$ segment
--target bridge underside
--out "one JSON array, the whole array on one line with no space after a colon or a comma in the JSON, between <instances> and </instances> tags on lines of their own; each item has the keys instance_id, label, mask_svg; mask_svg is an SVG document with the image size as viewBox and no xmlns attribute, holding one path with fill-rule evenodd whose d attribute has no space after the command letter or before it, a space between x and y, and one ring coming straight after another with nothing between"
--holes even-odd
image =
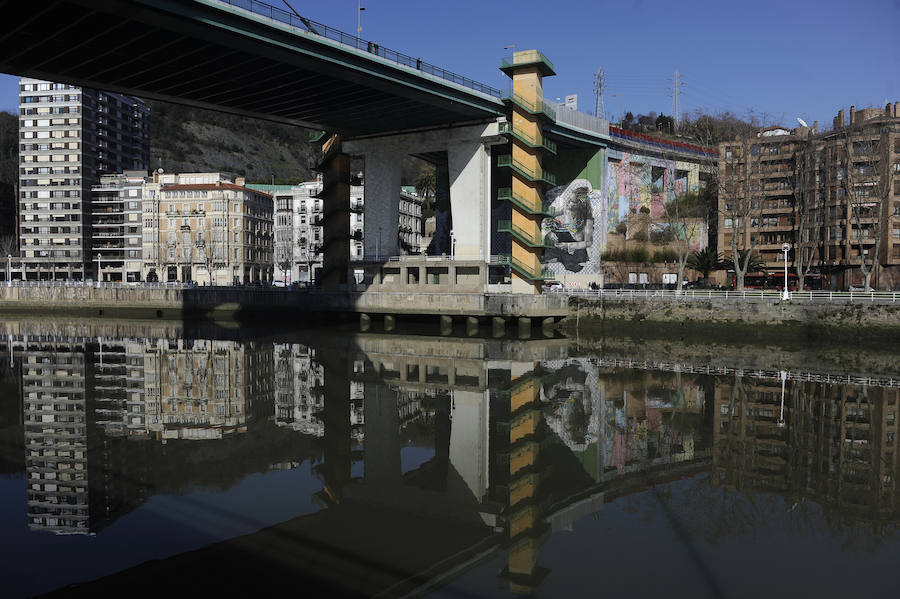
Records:
<instances>
[{"instance_id":1,"label":"bridge underside","mask_svg":"<svg viewBox=\"0 0 900 599\"><path fill-rule=\"evenodd\" d=\"M82 0L62 0L34 3L0 0L0 71L244 115L358 136L495 118L503 109L497 99L381 57L367 51L218 2L203 0L108 0L101 2Z\"/></svg>"}]
</instances>

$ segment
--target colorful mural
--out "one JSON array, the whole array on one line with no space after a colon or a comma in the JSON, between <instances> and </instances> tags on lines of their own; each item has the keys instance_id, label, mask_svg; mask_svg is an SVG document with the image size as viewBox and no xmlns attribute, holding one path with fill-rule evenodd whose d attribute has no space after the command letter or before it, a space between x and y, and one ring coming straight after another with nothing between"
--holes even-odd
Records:
<instances>
[{"instance_id":1,"label":"colorful mural","mask_svg":"<svg viewBox=\"0 0 900 599\"><path fill-rule=\"evenodd\" d=\"M550 217L544 219L542 223L542 233L545 239L552 240L555 246L544 250L543 263L558 275L567 273L594 274L598 273L600 257L606 243L606 229L607 210L605 197L599 190L595 190L588 179L576 179L565 185L556 187L549 190L546 195L548 201Z\"/></svg>"},{"instance_id":2,"label":"colorful mural","mask_svg":"<svg viewBox=\"0 0 900 599\"><path fill-rule=\"evenodd\" d=\"M647 213L651 219L657 219L663 216L665 204L686 191L699 191L699 165L695 163L668 160L627 152L611 152L608 157L605 195L608 207L607 232L622 232L622 222L626 229L630 214Z\"/></svg>"}]
</instances>

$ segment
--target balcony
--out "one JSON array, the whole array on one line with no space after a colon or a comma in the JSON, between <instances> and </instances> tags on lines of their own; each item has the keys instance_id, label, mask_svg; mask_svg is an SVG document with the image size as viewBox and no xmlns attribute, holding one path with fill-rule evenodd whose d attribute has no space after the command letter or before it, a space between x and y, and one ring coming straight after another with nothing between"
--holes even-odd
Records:
<instances>
[{"instance_id":1,"label":"balcony","mask_svg":"<svg viewBox=\"0 0 900 599\"><path fill-rule=\"evenodd\" d=\"M497 163L499 167L509 167L515 172L527 179L534 182L544 182L551 185L556 185L556 179L554 175L541 168L534 170L513 159L511 155L499 155Z\"/></svg>"},{"instance_id":2,"label":"balcony","mask_svg":"<svg viewBox=\"0 0 900 599\"><path fill-rule=\"evenodd\" d=\"M509 135L532 148L542 148L554 154L557 154L557 144L542 134L538 140L523 131L514 127L512 123L507 121L499 123L499 133Z\"/></svg>"},{"instance_id":3,"label":"balcony","mask_svg":"<svg viewBox=\"0 0 900 599\"><path fill-rule=\"evenodd\" d=\"M556 120L556 112L552 105L542 99L535 102L529 100L518 94L513 91L509 91L500 99L505 103L511 103L531 114L544 116L555 122Z\"/></svg>"},{"instance_id":4,"label":"balcony","mask_svg":"<svg viewBox=\"0 0 900 599\"><path fill-rule=\"evenodd\" d=\"M534 215L551 216L548 205L542 203L540 207L536 208L528 200L514 193L510 187L498 188L498 200L505 201L509 201L525 212Z\"/></svg>"},{"instance_id":5,"label":"balcony","mask_svg":"<svg viewBox=\"0 0 900 599\"><path fill-rule=\"evenodd\" d=\"M504 232L509 233L515 238L527 246L532 248L543 247L551 248L555 246L552 239L547 238L541 239L537 239L531 234L525 230L513 224L511 221L502 220L498 222L498 232Z\"/></svg>"}]
</instances>

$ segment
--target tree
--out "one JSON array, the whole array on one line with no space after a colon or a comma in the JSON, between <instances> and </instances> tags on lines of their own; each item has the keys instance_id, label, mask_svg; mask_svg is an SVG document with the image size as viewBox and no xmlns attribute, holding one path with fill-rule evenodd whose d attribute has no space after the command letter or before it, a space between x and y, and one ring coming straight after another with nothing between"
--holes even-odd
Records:
<instances>
[{"instance_id":1,"label":"tree","mask_svg":"<svg viewBox=\"0 0 900 599\"><path fill-rule=\"evenodd\" d=\"M0 258L5 259L7 255L17 256L18 252L17 241L15 235L4 235L0 237Z\"/></svg>"},{"instance_id":2,"label":"tree","mask_svg":"<svg viewBox=\"0 0 900 599\"><path fill-rule=\"evenodd\" d=\"M415 187L418 195L424 199L434 198L436 186L436 175L434 165L429 164L425 164L422 168L417 177L415 183Z\"/></svg>"},{"instance_id":3,"label":"tree","mask_svg":"<svg viewBox=\"0 0 900 599\"><path fill-rule=\"evenodd\" d=\"M687 260L686 266L692 270L700 273L706 281L708 280L711 273L723 269L723 261L720 254L712 249L708 247L691 253Z\"/></svg>"},{"instance_id":4,"label":"tree","mask_svg":"<svg viewBox=\"0 0 900 599\"><path fill-rule=\"evenodd\" d=\"M860 125L851 124L840 132L840 146L838 152L839 167L838 176L845 197L849 205L852 224L848 245L855 242L859 266L864 278L865 291L871 291L871 279L879 264L884 226L889 221L886 210L892 183L890 156L890 124L864 128Z\"/></svg>"},{"instance_id":5,"label":"tree","mask_svg":"<svg viewBox=\"0 0 900 599\"><path fill-rule=\"evenodd\" d=\"M699 192L694 191L688 191L664 203L663 212L661 219L671 234L670 246L675 251L677 271L676 293L680 293L683 286L684 273L691 250L691 242L705 233L705 227L708 211L705 206L701 205ZM668 182L664 184L664 194L674 193L672 187L674 183L674 160L671 166L671 173L667 173Z\"/></svg>"},{"instance_id":6,"label":"tree","mask_svg":"<svg viewBox=\"0 0 900 599\"><path fill-rule=\"evenodd\" d=\"M816 172L822 163L821 148L812 141L803 144L803 149L794 153L794 170L792 188L796 216L795 265L798 278L798 287L801 291L804 287L805 278L810 272L820 247L822 229L824 225L825 211L824 193L820 192L816 184ZM820 261L825 257L819 256Z\"/></svg>"},{"instance_id":7,"label":"tree","mask_svg":"<svg viewBox=\"0 0 900 599\"><path fill-rule=\"evenodd\" d=\"M766 262L756 253L747 249L743 249L738 252L737 263L744 266L743 273L752 272L765 272L768 268ZM723 260L722 267L726 270L733 270L737 272L734 260L731 256ZM740 289L743 289L742 284Z\"/></svg>"},{"instance_id":8,"label":"tree","mask_svg":"<svg viewBox=\"0 0 900 599\"><path fill-rule=\"evenodd\" d=\"M754 155L749 137L734 143L720 145L718 180L719 199L718 210L722 213L724 229L731 229L730 242L731 255L727 260L736 277L735 290L744 290L744 276L751 271L750 259L754 256L759 257L753 251L759 239L759 230L763 222L762 203L758 195L761 190L759 178L754 178L754 163L759 174L759 157Z\"/></svg>"}]
</instances>

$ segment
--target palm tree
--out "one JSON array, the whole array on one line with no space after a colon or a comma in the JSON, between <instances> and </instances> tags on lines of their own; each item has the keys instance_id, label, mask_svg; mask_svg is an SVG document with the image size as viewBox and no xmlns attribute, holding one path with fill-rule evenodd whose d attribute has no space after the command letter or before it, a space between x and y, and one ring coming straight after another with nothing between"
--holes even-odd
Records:
<instances>
[{"instance_id":1,"label":"palm tree","mask_svg":"<svg viewBox=\"0 0 900 599\"><path fill-rule=\"evenodd\" d=\"M723 269L723 261L721 255L707 247L691 253L687 259L686 266L691 269L702 274L703 280L708 280L711 272Z\"/></svg>"},{"instance_id":2,"label":"palm tree","mask_svg":"<svg viewBox=\"0 0 900 599\"><path fill-rule=\"evenodd\" d=\"M751 250L743 249L745 250L739 250L739 262L748 264L745 273L760 272L764 272L768 269L766 262L756 253L752 253ZM730 258L725 258L722 267L725 270L735 270L733 260ZM750 253L749 260L745 262L748 252Z\"/></svg>"}]
</instances>

